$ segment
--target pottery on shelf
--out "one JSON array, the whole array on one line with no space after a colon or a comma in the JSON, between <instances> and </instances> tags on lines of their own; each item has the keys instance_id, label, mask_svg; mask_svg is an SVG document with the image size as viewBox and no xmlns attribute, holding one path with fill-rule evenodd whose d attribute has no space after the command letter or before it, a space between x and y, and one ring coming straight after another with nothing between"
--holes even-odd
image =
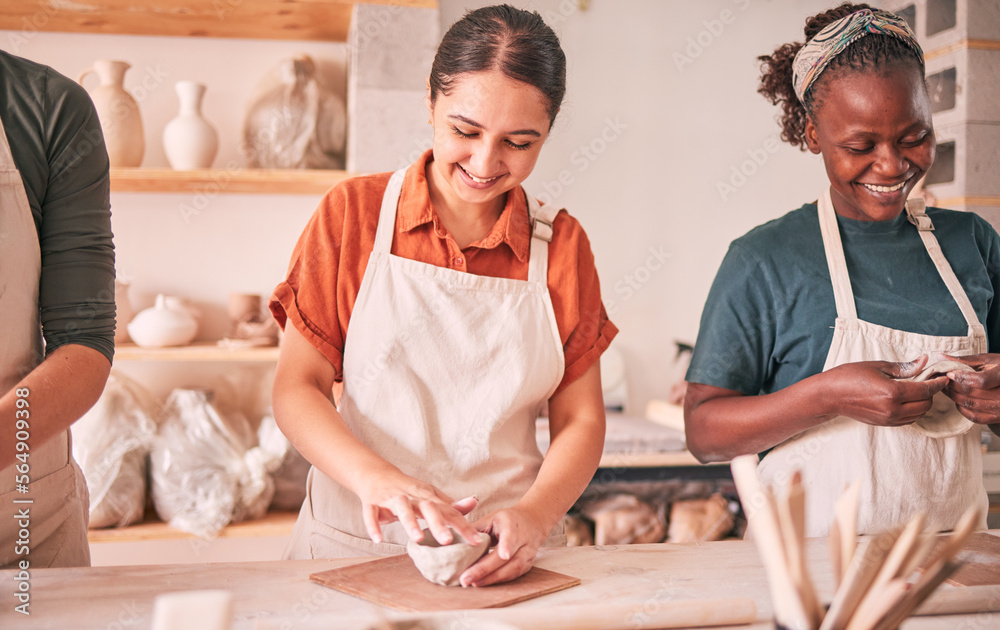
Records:
<instances>
[{"instance_id":1,"label":"pottery on shelf","mask_svg":"<svg viewBox=\"0 0 1000 630\"><path fill-rule=\"evenodd\" d=\"M124 74L131 66L126 61L110 60L99 60L79 75L78 82L82 85L85 76L93 72L99 76L100 84L89 93L95 106L101 125L111 167L139 167L142 161L145 147L142 123L138 104L134 97L124 88Z\"/></svg>"},{"instance_id":2,"label":"pottery on shelf","mask_svg":"<svg viewBox=\"0 0 1000 630\"><path fill-rule=\"evenodd\" d=\"M129 342L129 336L127 326L134 314L129 298L128 291L130 285L128 282L115 278L115 285L116 325L114 340L116 344Z\"/></svg>"},{"instance_id":3,"label":"pottery on shelf","mask_svg":"<svg viewBox=\"0 0 1000 630\"><path fill-rule=\"evenodd\" d=\"M218 150L218 132L202 115L201 108L206 88L204 84L192 81L178 81L175 86L180 103L179 114L167 124L163 133L163 144L167 159L172 168L176 170L186 170L210 168Z\"/></svg>"},{"instance_id":4,"label":"pottery on shelf","mask_svg":"<svg viewBox=\"0 0 1000 630\"><path fill-rule=\"evenodd\" d=\"M226 337L220 341L218 345L230 349L274 346L278 344L280 329L274 319L263 308L263 300L260 294L230 293L227 310L230 320L230 328Z\"/></svg>"},{"instance_id":5,"label":"pottery on shelf","mask_svg":"<svg viewBox=\"0 0 1000 630\"><path fill-rule=\"evenodd\" d=\"M262 79L256 90L244 121L242 149L249 167L275 169L287 168L308 169L343 169L346 138L346 108L342 98L337 94L313 59L306 54L284 60Z\"/></svg>"},{"instance_id":6,"label":"pottery on shelf","mask_svg":"<svg viewBox=\"0 0 1000 630\"><path fill-rule=\"evenodd\" d=\"M159 347L180 346L188 344L195 338L198 328L197 320L182 304L177 298L171 298L160 293L156 299L155 305L138 313L128 326L128 333L136 344L143 347Z\"/></svg>"},{"instance_id":7,"label":"pottery on shelf","mask_svg":"<svg viewBox=\"0 0 1000 630\"><path fill-rule=\"evenodd\" d=\"M480 539L477 544L470 544L453 531L453 543L445 545L440 544L433 536L430 531L425 529L421 541L408 540L406 547L407 553L413 561L416 567L425 578L434 583L447 586L457 586L462 573L487 552L491 537L483 533L478 534Z\"/></svg>"}]
</instances>

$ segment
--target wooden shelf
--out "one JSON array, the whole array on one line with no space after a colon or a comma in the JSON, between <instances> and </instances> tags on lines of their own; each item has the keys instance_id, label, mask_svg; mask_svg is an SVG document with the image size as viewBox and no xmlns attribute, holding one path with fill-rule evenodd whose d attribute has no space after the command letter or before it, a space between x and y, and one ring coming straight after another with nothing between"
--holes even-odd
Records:
<instances>
[{"instance_id":1,"label":"wooden shelf","mask_svg":"<svg viewBox=\"0 0 1000 630\"><path fill-rule=\"evenodd\" d=\"M117 344L115 352L115 362L132 361L207 362L276 362L279 354L279 347L257 347L237 349L228 349L211 342L199 342L186 346L159 348L143 348L133 344Z\"/></svg>"},{"instance_id":2,"label":"wooden shelf","mask_svg":"<svg viewBox=\"0 0 1000 630\"><path fill-rule=\"evenodd\" d=\"M54 2L50 0L18 0L0 3L0 29L21 32L46 31L80 33L293 40L310 40L344 42L347 38L354 0L218 0L211 2L200 0L81 0L74 2ZM368 3L414 7L437 8L438 0L363 0Z\"/></svg>"},{"instance_id":3,"label":"wooden shelf","mask_svg":"<svg viewBox=\"0 0 1000 630\"><path fill-rule=\"evenodd\" d=\"M158 519L153 515L149 515L143 522L122 528L94 529L88 531L88 539L90 543L131 542L156 540L197 539L195 535L174 528ZM298 514L297 512L269 512L261 519L228 525L219 534L218 538L274 537L290 535Z\"/></svg>"},{"instance_id":4,"label":"wooden shelf","mask_svg":"<svg viewBox=\"0 0 1000 630\"><path fill-rule=\"evenodd\" d=\"M200 193L211 196L226 193L275 194L310 194L321 195L334 185L354 175L343 170L300 170L294 169L276 170L258 169L220 170L204 169L185 171L177 171L167 168L111 168L111 191L117 192Z\"/></svg>"}]
</instances>

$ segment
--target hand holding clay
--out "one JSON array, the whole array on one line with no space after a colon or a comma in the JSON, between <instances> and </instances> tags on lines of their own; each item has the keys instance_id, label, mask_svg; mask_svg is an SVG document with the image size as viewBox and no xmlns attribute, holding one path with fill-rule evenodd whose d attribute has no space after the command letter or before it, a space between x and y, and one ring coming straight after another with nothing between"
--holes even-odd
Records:
<instances>
[{"instance_id":1,"label":"hand holding clay","mask_svg":"<svg viewBox=\"0 0 1000 630\"><path fill-rule=\"evenodd\" d=\"M404 474L394 467L381 473L370 471L365 474L362 487L357 492L362 504L362 514L370 540L378 543L383 541L381 525L397 521L403 526L411 540L420 541L424 535L417 518L424 519L436 540L442 544L452 543L454 530L467 541L478 539L478 533L464 517L479 503L475 496L455 501L433 486Z\"/></svg>"},{"instance_id":2,"label":"hand holding clay","mask_svg":"<svg viewBox=\"0 0 1000 630\"><path fill-rule=\"evenodd\" d=\"M959 436L972 429L973 423L964 417L952 413L954 405L945 394L937 394L933 399L931 409L912 424L913 428L931 437L939 438ZM975 372L973 368L957 361L944 359L935 361L927 366L917 375L903 380L915 382L921 382L942 376L946 376L950 373Z\"/></svg>"},{"instance_id":3,"label":"hand holding clay","mask_svg":"<svg viewBox=\"0 0 1000 630\"><path fill-rule=\"evenodd\" d=\"M474 545L457 537L449 544L440 544L429 530L424 530L422 539L418 541L410 540L406 547L408 554L421 574L431 582L447 586L457 586L462 573L487 552L490 541L489 535L479 533Z\"/></svg>"},{"instance_id":4,"label":"hand holding clay","mask_svg":"<svg viewBox=\"0 0 1000 630\"><path fill-rule=\"evenodd\" d=\"M932 398L948 384L947 378L932 378L926 381L916 382L910 380L919 374L926 364L926 357L922 357L916 361L905 363L882 361L869 361L845 363L810 378L823 379L823 400L828 401L832 416L842 415L875 426L901 426L913 423L932 408Z\"/></svg>"},{"instance_id":5,"label":"hand holding clay","mask_svg":"<svg viewBox=\"0 0 1000 630\"><path fill-rule=\"evenodd\" d=\"M514 580L530 570L539 548L544 542L551 528L540 523L539 516L516 507L497 511L477 521L474 525L477 529L485 531L491 539L497 541L494 551L486 555L463 573L460 579L461 585L479 587Z\"/></svg>"},{"instance_id":6,"label":"hand holding clay","mask_svg":"<svg viewBox=\"0 0 1000 630\"><path fill-rule=\"evenodd\" d=\"M1000 354L981 354L969 356L948 358L973 370L971 371L952 372L952 379L944 393L955 402L960 413L973 422L980 424L994 424L1000 422Z\"/></svg>"}]
</instances>

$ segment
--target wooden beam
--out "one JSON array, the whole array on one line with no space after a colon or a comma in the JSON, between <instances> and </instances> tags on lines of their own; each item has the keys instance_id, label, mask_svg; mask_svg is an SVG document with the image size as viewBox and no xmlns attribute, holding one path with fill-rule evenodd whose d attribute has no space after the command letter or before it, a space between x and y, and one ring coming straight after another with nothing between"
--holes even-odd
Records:
<instances>
[{"instance_id":1,"label":"wooden beam","mask_svg":"<svg viewBox=\"0 0 1000 630\"><path fill-rule=\"evenodd\" d=\"M295 40L346 41L354 0L77 0L56 2L52 0L18 0L0 3L0 29L26 33L45 31L80 33ZM437 8L437 0L375 0L377 4Z\"/></svg>"}]
</instances>

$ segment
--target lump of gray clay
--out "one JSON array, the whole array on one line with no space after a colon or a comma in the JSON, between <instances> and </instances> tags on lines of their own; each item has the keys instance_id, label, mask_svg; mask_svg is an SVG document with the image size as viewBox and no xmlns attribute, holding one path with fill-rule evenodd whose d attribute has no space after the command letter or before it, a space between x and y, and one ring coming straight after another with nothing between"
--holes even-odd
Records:
<instances>
[{"instance_id":1,"label":"lump of gray clay","mask_svg":"<svg viewBox=\"0 0 1000 630\"><path fill-rule=\"evenodd\" d=\"M411 540L406 545L407 552L422 575L431 582L447 586L457 586L462 573L486 553L491 539L487 534L479 533L479 543L474 545L468 543L456 533L453 532L454 541L447 545L442 545L436 541L430 531L425 528L422 540L418 542Z\"/></svg>"},{"instance_id":2,"label":"lump of gray clay","mask_svg":"<svg viewBox=\"0 0 1000 630\"><path fill-rule=\"evenodd\" d=\"M959 436L967 432L975 426L973 422L955 412L955 405L946 395L939 393L934 396L931 409L927 413L912 424L913 428L930 437L937 438L943 438ZM955 361L943 360L927 366L916 376L906 380L921 382L955 371L975 371L970 366Z\"/></svg>"}]
</instances>

